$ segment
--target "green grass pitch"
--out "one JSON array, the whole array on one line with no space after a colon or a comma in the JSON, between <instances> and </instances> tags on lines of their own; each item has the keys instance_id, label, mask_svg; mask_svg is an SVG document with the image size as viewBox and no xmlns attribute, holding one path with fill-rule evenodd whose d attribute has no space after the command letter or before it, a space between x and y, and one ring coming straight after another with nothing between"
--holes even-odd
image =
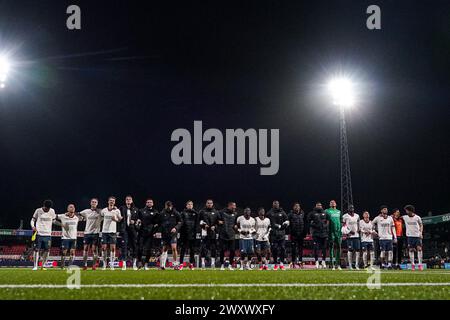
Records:
<instances>
[{"instance_id":1,"label":"green grass pitch","mask_svg":"<svg viewBox=\"0 0 450 320\"><path fill-rule=\"evenodd\" d=\"M450 272L445 270L413 271L380 271L381 288L369 289L366 285L368 278L373 275L363 271L300 270L266 271L253 270L249 271L191 270L176 271L170 270L128 271L116 270L79 271L81 289L69 289L66 285L70 274L62 270L33 271L29 269L0 269L0 299L43 299L47 300L72 299L90 300L94 299L132 299L136 300L151 299L209 299L223 300L230 299L369 299L374 300L397 299L450 299Z\"/></svg>"}]
</instances>

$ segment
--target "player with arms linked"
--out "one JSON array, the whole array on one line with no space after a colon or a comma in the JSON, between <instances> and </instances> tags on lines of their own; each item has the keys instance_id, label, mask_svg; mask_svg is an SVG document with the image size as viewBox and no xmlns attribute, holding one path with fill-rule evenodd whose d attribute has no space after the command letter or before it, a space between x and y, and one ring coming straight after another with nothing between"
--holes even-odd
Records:
<instances>
[{"instance_id":1,"label":"player with arms linked","mask_svg":"<svg viewBox=\"0 0 450 320\"><path fill-rule=\"evenodd\" d=\"M166 266L166 262L168 257L168 253L169 247L172 251L172 263L174 270L178 270L179 268L177 261L177 236L180 229L182 225L182 219L180 214L174 207L171 201L165 201L165 208L160 212L161 232L161 241L162 247L160 259L160 266L161 270L165 270Z\"/></svg>"},{"instance_id":2,"label":"player with arms linked","mask_svg":"<svg viewBox=\"0 0 450 320\"><path fill-rule=\"evenodd\" d=\"M103 218L102 235L101 239L102 245L102 254L103 270L106 270L107 266L108 256L109 254L109 261L110 269L114 271L114 264L116 251L117 231L117 223L121 221L122 217L119 209L115 205L116 198L112 196L108 198L108 207L104 208L101 212L102 220Z\"/></svg>"},{"instance_id":3,"label":"player with arms linked","mask_svg":"<svg viewBox=\"0 0 450 320\"><path fill-rule=\"evenodd\" d=\"M52 228L53 222L56 217L55 211L52 207L54 203L50 200L45 200L42 207L35 210L32 218L30 223L33 231L33 235L36 235L36 239L33 256L34 260L34 265L33 270L38 270L38 264L40 256L42 257L42 270L46 270L45 265L47 261L49 251L51 247L51 238Z\"/></svg>"},{"instance_id":4,"label":"player with arms linked","mask_svg":"<svg viewBox=\"0 0 450 320\"><path fill-rule=\"evenodd\" d=\"M412 270L415 270L415 263L414 254L417 250L417 255L418 261L419 267L418 265L419 270L423 270L422 260L423 254L422 249L423 227L422 219L415 212L415 207L412 205L408 205L403 208L407 214L402 216L405 223L408 248L411 265Z\"/></svg>"},{"instance_id":5,"label":"player with arms linked","mask_svg":"<svg viewBox=\"0 0 450 320\"><path fill-rule=\"evenodd\" d=\"M335 200L331 200L329 204L329 208L325 210L326 215L329 222L329 235L330 259L333 271L336 269L341 270L341 265L340 263L342 247L342 225L341 221L342 221L341 211L337 209L337 204Z\"/></svg>"},{"instance_id":6,"label":"player with arms linked","mask_svg":"<svg viewBox=\"0 0 450 320\"><path fill-rule=\"evenodd\" d=\"M201 264L202 268L205 268L205 259L210 258L210 267L215 269L215 262L217 254L218 220L219 215L217 210L214 207L214 203L212 199L208 199L206 202L205 208L199 212L200 216L200 225L202 229L201 252Z\"/></svg>"}]
</instances>

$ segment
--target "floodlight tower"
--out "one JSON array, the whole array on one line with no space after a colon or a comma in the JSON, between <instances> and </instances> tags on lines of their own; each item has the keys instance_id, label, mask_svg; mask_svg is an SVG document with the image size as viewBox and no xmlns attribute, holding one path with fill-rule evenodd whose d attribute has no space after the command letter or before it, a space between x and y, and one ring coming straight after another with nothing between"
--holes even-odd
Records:
<instances>
[{"instance_id":1,"label":"floodlight tower","mask_svg":"<svg viewBox=\"0 0 450 320\"><path fill-rule=\"evenodd\" d=\"M350 165L348 147L347 133L346 129L345 110L353 106L354 100L353 86L350 80L345 78L337 78L330 81L329 86L333 100L333 104L339 107L340 115L340 169L341 191L341 212L343 213L348 210L348 206L353 205L352 187Z\"/></svg>"}]
</instances>

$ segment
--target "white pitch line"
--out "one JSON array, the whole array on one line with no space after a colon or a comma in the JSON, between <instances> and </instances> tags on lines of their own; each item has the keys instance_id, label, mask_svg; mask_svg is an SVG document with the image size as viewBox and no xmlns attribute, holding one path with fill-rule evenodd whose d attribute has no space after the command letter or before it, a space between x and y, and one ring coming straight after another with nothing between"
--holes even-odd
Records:
<instances>
[{"instance_id":1,"label":"white pitch line","mask_svg":"<svg viewBox=\"0 0 450 320\"><path fill-rule=\"evenodd\" d=\"M78 287L87 289L92 288L174 288L193 287L193 288L200 287L215 287L219 288L236 287L377 287L377 284L357 283L236 283L214 284L204 284L200 283L188 284L162 284L93 284L81 285ZM0 286L1 289L53 289L68 288L68 285L58 284L4 284ZM384 287L408 286L412 287L417 286L450 286L450 282L428 282L422 283L406 282L404 283L381 283L380 285Z\"/></svg>"},{"instance_id":2,"label":"white pitch line","mask_svg":"<svg viewBox=\"0 0 450 320\"><path fill-rule=\"evenodd\" d=\"M380 271L382 275L383 274L404 274L413 275L411 274L417 275L415 274L428 275L439 274L450 275L450 270L449 272L441 271L442 272L436 271L414 271L409 270L405 271ZM351 273L373 273L373 271L359 270L343 270L338 272Z\"/></svg>"}]
</instances>

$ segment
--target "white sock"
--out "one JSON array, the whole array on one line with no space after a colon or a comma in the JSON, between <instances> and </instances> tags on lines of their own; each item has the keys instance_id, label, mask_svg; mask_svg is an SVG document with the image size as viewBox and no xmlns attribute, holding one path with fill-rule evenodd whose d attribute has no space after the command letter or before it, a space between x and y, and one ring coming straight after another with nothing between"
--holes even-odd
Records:
<instances>
[{"instance_id":1,"label":"white sock","mask_svg":"<svg viewBox=\"0 0 450 320\"><path fill-rule=\"evenodd\" d=\"M375 253L374 251L370 251L370 264L372 267L375 259Z\"/></svg>"},{"instance_id":2,"label":"white sock","mask_svg":"<svg viewBox=\"0 0 450 320\"><path fill-rule=\"evenodd\" d=\"M414 255L414 251L412 250L409 251L409 256L411 264L413 265L415 264L414 261L415 263Z\"/></svg>"},{"instance_id":3,"label":"white sock","mask_svg":"<svg viewBox=\"0 0 450 320\"><path fill-rule=\"evenodd\" d=\"M107 259L107 254L106 250L102 250L102 258L101 258L103 263L103 267L106 267Z\"/></svg>"},{"instance_id":4,"label":"white sock","mask_svg":"<svg viewBox=\"0 0 450 320\"><path fill-rule=\"evenodd\" d=\"M423 254L422 250L421 250L417 252L418 259L418 263L421 264L422 264L422 260Z\"/></svg>"},{"instance_id":5,"label":"white sock","mask_svg":"<svg viewBox=\"0 0 450 320\"><path fill-rule=\"evenodd\" d=\"M107 249L105 258L106 266L106 267L111 266L111 261L112 259L111 252L112 251L108 250Z\"/></svg>"},{"instance_id":6,"label":"white sock","mask_svg":"<svg viewBox=\"0 0 450 320\"><path fill-rule=\"evenodd\" d=\"M47 261L48 255L48 251L46 251L43 253L42 260L42 267L45 267Z\"/></svg>"},{"instance_id":7,"label":"white sock","mask_svg":"<svg viewBox=\"0 0 450 320\"><path fill-rule=\"evenodd\" d=\"M34 267L36 268L38 267L39 257L39 251L35 251L34 254Z\"/></svg>"},{"instance_id":8,"label":"white sock","mask_svg":"<svg viewBox=\"0 0 450 320\"><path fill-rule=\"evenodd\" d=\"M350 251L347 252L348 262L348 266L351 267L352 265L352 252Z\"/></svg>"},{"instance_id":9,"label":"white sock","mask_svg":"<svg viewBox=\"0 0 450 320\"><path fill-rule=\"evenodd\" d=\"M163 265L165 268L165 265L168 259L168 254L167 250L164 254L164 265Z\"/></svg>"},{"instance_id":10,"label":"white sock","mask_svg":"<svg viewBox=\"0 0 450 320\"><path fill-rule=\"evenodd\" d=\"M137 265L137 260L135 257L133 260L133 267L136 267Z\"/></svg>"},{"instance_id":11,"label":"white sock","mask_svg":"<svg viewBox=\"0 0 450 320\"><path fill-rule=\"evenodd\" d=\"M367 266L367 251L364 251L363 254L363 262L364 266Z\"/></svg>"},{"instance_id":12,"label":"white sock","mask_svg":"<svg viewBox=\"0 0 450 320\"><path fill-rule=\"evenodd\" d=\"M160 257L159 261L160 259L160 266L161 268L165 267L165 262L166 262L164 258L164 253L165 252L161 253Z\"/></svg>"},{"instance_id":13,"label":"white sock","mask_svg":"<svg viewBox=\"0 0 450 320\"><path fill-rule=\"evenodd\" d=\"M113 268L114 268L115 256L115 251L110 251L110 267Z\"/></svg>"},{"instance_id":14,"label":"white sock","mask_svg":"<svg viewBox=\"0 0 450 320\"><path fill-rule=\"evenodd\" d=\"M75 254L72 254L70 255L69 266L73 265L74 260L75 258Z\"/></svg>"},{"instance_id":15,"label":"white sock","mask_svg":"<svg viewBox=\"0 0 450 320\"><path fill-rule=\"evenodd\" d=\"M359 267L360 252L358 250L356 253L355 262L355 266L358 267Z\"/></svg>"},{"instance_id":16,"label":"white sock","mask_svg":"<svg viewBox=\"0 0 450 320\"><path fill-rule=\"evenodd\" d=\"M161 253L161 256L159 258L159 265L161 268L165 268L166 267L167 255L168 255L166 250L165 252Z\"/></svg>"},{"instance_id":17,"label":"white sock","mask_svg":"<svg viewBox=\"0 0 450 320\"><path fill-rule=\"evenodd\" d=\"M202 256L201 261L202 266L206 265L205 264L205 258L203 257Z\"/></svg>"},{"instance_id":18,"label":"white sock","mask_svg":"<svg viewBox=\"0 0 450 320\"><path fill-rule=\"evenodd\" d=\"M388 262L391 263L392 263L393 259L393 251L389 251L388 254Z\"/></svg>"},{"instance_id":19,"label":"white sock","mask_svg":"<svg viewBox=\"0 0 450 320\"><path fill-rule=\"evenodd\" d=\"M385 263L386 262L385 259L385 251L381 251L380 253L380 257L381 263Z\"/></svg>"},{"instance_id":20,"label":"white sock","mask_svg":"<svg viewBox=\"0 0 450 320\"><path fill-rule=\"evenodd\" d=\"M215 265L215 258L211 258L211 265Z\"/></svg>"},{"instance_id":21,"label":"white sock","mask_svg":"<svg viewBox=\"0 0 450 320\"><path fill-rule=\"evenodd\" d=\"M88 255L88 251L86 250L84 250L83 253L84 266L87 266Z\"/></svg>"}]
</instances>

